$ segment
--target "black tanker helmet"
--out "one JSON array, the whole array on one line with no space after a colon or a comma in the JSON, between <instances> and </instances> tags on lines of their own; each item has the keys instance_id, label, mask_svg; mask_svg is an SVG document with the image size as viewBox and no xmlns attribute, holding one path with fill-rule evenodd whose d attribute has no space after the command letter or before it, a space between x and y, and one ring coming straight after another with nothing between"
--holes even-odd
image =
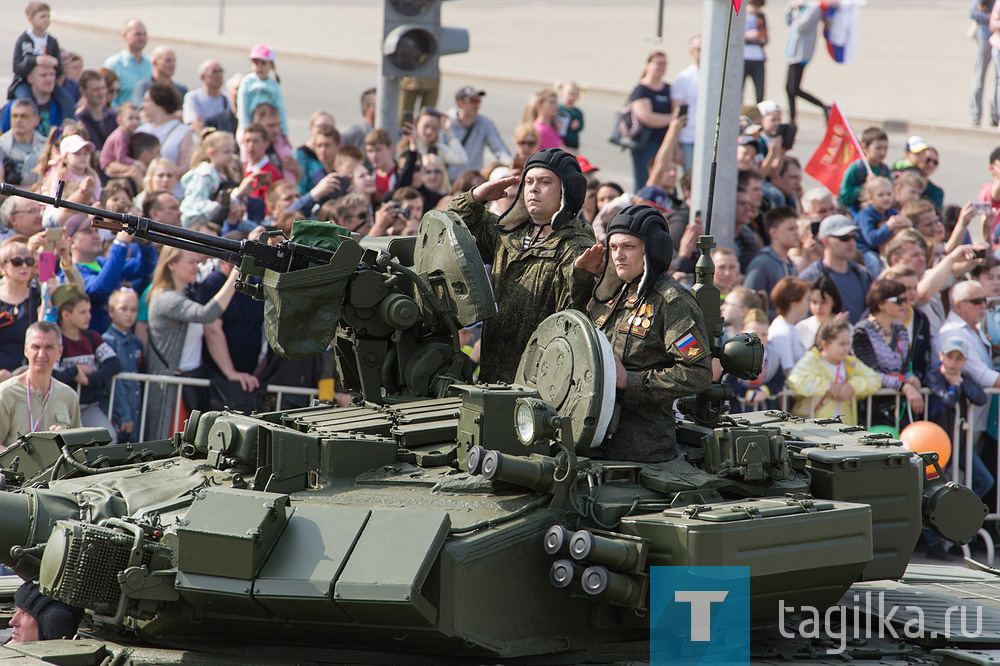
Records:
<instances>
[{"instance_id":1,"label":"black tanker helmet","mask_svg":"<svg viewBox=\"0 0 1000 666\"><path fill-rule=\"evenodd\" d=\"M548 148L532 154L526 161L522 170L522 177L513 204L500 216L499 223L504 224L508 217L516 226L529 218L522 199L524 183L523 177L532 168L545 168L556 174L562 185L562 205L551 221L552 231L558 230L577 216L583 205L586 194L586 179L583 175L576 157L559 148Z\"/></svg>"},{"instance_id":2,"label":"black tanker helmet","mask_svg":"<svg viewBox=\"0 0 1000 666\"><path fill-rule=\"evenodd\" d=\"M608 225L606 231L605 247L608 248L611 236L615 234L624 233L638 238L644 242L644 270L639 282L637 293L639 298L644 298L655 282L669 267L673 254L673 242L668 230L667 222L661 211L650 205L641 204L625 207L614 216ZM608 302L621 286L622 282L612 268L609 250L605 255L604 271L594 289L594 299L600 302Z\"/></svg>"},{"instance_id":3,"label":"black tanker helmet","mask_svg":"<svg viewBox=\"0 0 1000 666\"><path fill-rule=\"evenodd\" d=\"M39 640L46 640L66 638L72 638L77 632L83 613L82 609L71 606L56 600L41 591L38 584L34 579L23 583L15 592L15 605L30 615L35 621L38 628Z\"/></svg>"}]
</instances>

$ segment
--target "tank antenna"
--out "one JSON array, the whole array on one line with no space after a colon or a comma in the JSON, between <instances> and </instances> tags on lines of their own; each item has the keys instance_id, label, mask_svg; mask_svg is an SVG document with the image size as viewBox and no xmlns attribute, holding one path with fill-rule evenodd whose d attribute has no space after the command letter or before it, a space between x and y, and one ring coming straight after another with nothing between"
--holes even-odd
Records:
<instances>
[{"instance_id":1,"label":"tank antenna","mask_svg":"<svg viewBox=\"0 0 1000 666\"><path fill-rule=\"evenodd\" d=\"M705 236L710 235L713 215L718 159L722 112L726 78L725 73L728 68L728 59L733 16L736 11L736 4L737 0L733 0L733 4L730 9L728 20L726 40L724 52L723 70L719 94L718 109L715 127L713 151L710 169L705 221Z\"/></svg>"}]
</instances>

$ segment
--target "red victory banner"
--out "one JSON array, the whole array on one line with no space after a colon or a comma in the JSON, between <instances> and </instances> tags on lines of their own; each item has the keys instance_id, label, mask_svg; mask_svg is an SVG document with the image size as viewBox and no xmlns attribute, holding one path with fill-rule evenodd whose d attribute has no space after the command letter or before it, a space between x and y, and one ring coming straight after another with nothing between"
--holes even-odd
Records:
<instances>
[{"instance_id":1,"label":"red victory banner","mask_svg":"<svg viewBox=\"0 0 1000 666\"><path fill-rule=\"evenodd\" d=\"M843 115L837 103L834 102L829 115L826 134L816 151L805 168L806 172L837 196L839 193L844 174L851 163L864 157L859 144L849 123Z\"/></svg>"}]
</instances>

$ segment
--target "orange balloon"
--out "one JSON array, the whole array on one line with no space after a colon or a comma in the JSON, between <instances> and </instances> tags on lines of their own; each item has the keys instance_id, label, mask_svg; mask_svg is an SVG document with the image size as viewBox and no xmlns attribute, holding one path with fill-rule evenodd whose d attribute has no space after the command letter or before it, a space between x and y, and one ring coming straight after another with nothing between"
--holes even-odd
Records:
<instances>
[{"instance_id":1,"label":"orange balloon","mask_svg":"<svg viewBox=\"0 0 1000 666\"><path fill-rule=\"evenodd\" d=\"M904 448L919 453L936 452L939 457L939 465L943 468L949 463L952 452L952 444L950 436L942 427L935 423L928 421L915 421L906 426L900 434L900 440L904 443Z\"/></svg>"}]
</instances>

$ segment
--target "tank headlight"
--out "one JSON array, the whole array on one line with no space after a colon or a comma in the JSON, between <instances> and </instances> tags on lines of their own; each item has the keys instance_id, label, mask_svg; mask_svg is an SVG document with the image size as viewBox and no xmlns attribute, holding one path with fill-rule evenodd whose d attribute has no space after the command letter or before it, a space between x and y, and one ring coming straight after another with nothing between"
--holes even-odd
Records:
<instances>
[{"instance_id":1,"label":"tank headlight","mask_svg":"<svg viewBox=\"0 0 1000 666\"><path fill-rule=\"evenodd\" d=\"M515 416L516 433L520 442L527 447L538 441L550 438L555 434L559 424L558 415L553 407L544 401L536 398L521 398L516 401Z\"/></svg>"}]
</instances>

